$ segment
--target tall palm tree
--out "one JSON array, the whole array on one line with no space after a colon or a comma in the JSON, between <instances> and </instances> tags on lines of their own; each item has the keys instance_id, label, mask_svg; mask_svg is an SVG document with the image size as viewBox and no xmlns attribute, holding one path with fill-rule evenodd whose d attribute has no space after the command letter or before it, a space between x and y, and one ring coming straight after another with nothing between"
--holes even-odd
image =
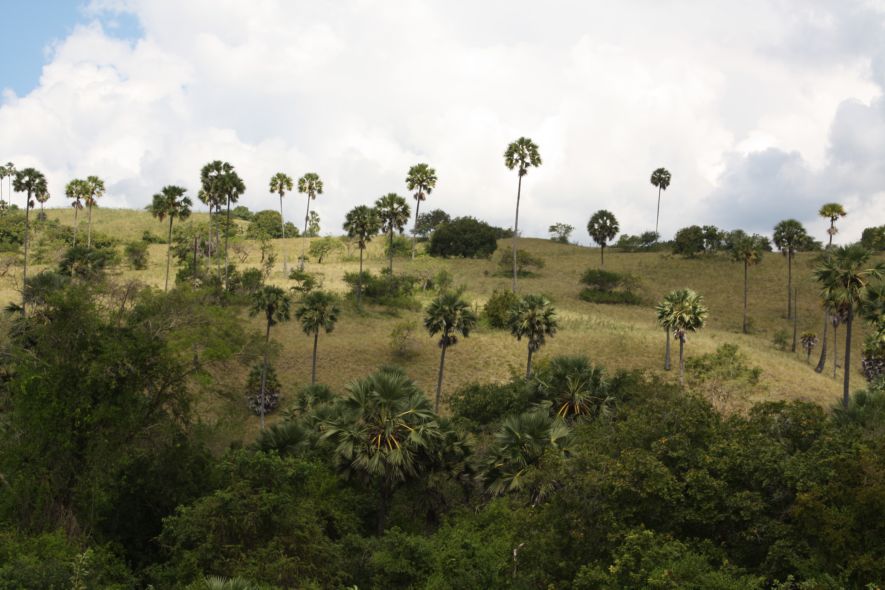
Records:
<instances>
[{"instance_id":1,"label":"tall palm tree","mask_svg":"<svg viewBox=\"0 0 885 590\"><path fill-rule=\"evenodd\" d=\"M97 206L97 200L103 196L105 192L105 185L103 180L97 176L92 175L85 178L85 193L84 198L88 213L87 247L91 249L92 208Z\"/></svg>"},{"instance_id":2,"label":"tall palm tree","mask_svg":"<svg viewBox=\"0 0 885 590\"><path fill-rule=\"evenodd\" d=\"M842 205L838 203L829 203L822 205L819 211L819 215L830 220L830 226L827 231L829 238L828 243L828 247L832 246L833 237L838 231L834 223L840 218L846 216L847 213Z\"/></svg>"},{"instance_id":3,"label":"tall palm tree","mask_svg":"<svg viewBox=\"0 0 885 590\"><path fill-rule=\"evenodd\" d=\"M744 274L744 286L743 319L742 330L745 335L749 332L748 299L748 267L760 263L765 249L766 241L764 237L757 235L748 236L744 234L736 238L731 247L731 253L732 259L743 264Z\"/></svg>"},{"instance_id":4,"label":"tall palm tree","mask_svg":"<svg viewBox=\"0 0 885 590\"><path fill-rule=\"evenodd\" d=\"M34 205L33 197L38 194L47 192L47 184L45 176L39 171L30 167L16 172L13 183L13 191L26 193L25 224L23 240L24 256L23 276L22 285L22 315L26 317L25 295L26 291L29 251L29 211Z\"/></svg>"},{"instance_id":5,"label":"tall palm tree","mask_svg":"<svg viewBox=\"0 0 885 590\"><path fill-rule=\"evenodd\" d=\"M239 197L245 193L246 188L244 182L231 165L230 170L225 179L224 184L224 195L226 206L226 215L224 241L224 284L226 289L228 281L229 261L228 251L229 237L231 233L231 204L238 202Z\"/></svg>"},{"instance_id":6,"label":"tall palm tree","mask_svg":"<svg viewBox=\"0 0 885 590\"><path fill-rule=\"evenodd\" d=\"M843 406L848 407L850 392L850 376L851 344L854 313L865 297L871 281L881 279L885 273L885 264L870 265L871 253L859 245L838 247L830 256L825 257L820 265L814 272L814 276L822 284L822 296L846 311L846 328L844 362Z\"/></svg>"},{"instance_id":7,"label":"tall palm tree","mask_svg":"<svg viewBox=\"0 0 885 590\"><path fill-rule=\"evenodd\" d=\"M538 147L530 138L521 137L509 145L504 154L505 165L509 170L518 169L518 186L515 218L512 242L512 258L513 262L512 277L512 293L517 293L517 248L519 209L521 195L521 186L523 177L527 174L530 167L539 167L542 163Z\"/></svg>"},{"instance_id":8,"label":"tall palm tree","mask_svg":"<svg viewBox=\"0 0 885 590\"><path fill-rule=\"evenodd\" d=\"M71 205L74 210L74 223L73 246L76 246L79 231L78 220L78 212L83 209L83 203L82 201L85 197L88 189L84 180L80 179L73 179L66 185L65 192L66 196L72 200Z\"/></svg>"},{"instance_id":9,"label":"tall palm tree","mask_svg":"<svg viewBox=\"0 0 885 590\"><path fill-rule=\"evenodd\" d=\"M513 305L509 313L508 322L511 334L519 340L525 337L528 344L528 352L526 370L526 380L532 376L532 357L546 342L546 336L553 337L556 333L558 326L555 309L546 297L539 295L526 295Z\"/></svg>"},{"instance_id":10,"label":"tall palm tree","mask_svg":"<svg viewBox=\"0 0 885 590\"><path fill-rule=\"evenodd\" d=\"M402 197L394 193L390 193L376 200L375 207L381 221L381 231L388 235L389 272L393 273L393 244L394 232L402 233L409 219L410 213L410 208L406 200Z\"/></svg>"},{"instance_id":11,"label":"tall palm tree","mask_svg":"<svg viewBox=\"0 0 885 590\"><path fill-rule=\"evenodd\" d=\"M323 183L318 174L311 172L307 173L298 180L298 192L307 195L307 208L305 218L304 233L304 237L302 241L302 254L300 259L299 268L303 271L306 252L306 246L309 239L307 238L310 208L311 201L315 199L317 195L323 194Z\"/></svg>"},{"instance_id":12,"label":"tall palm tree","mask_svg":"<svg viewBox=\"0 0 885 590\"><path fill-rule=\"evenodd\" d=\"M291 298L280 287L266 285L252 295L250 310L250 316L264 314L266 321L266 330L259 403L261 429L264 430L265 407L265 397L268 363L270 330L273 325L290 320Z\"/></svg>"},{"instance_id":13,"label":"tall palm tree","mask_svg":"<svg viewBox=\"0 0 885 590\"><path fill-rule=\"evenodd\" d=\"M291 177L282 172L277 172L271 179L269 185L269 192L279 194L280 203L281 223L282 236L284 240L286 238L285 231L285 223L283 205L283 199L286 193L287 192L293 190L294 185Z\"/></svg>"},{"instance_id":14,"label":"tall palm tree","mask_svg":"<svg viewBox=\"0 0 885 590\"><path fill-rule=\"evenodd\" d=\"M658 194L656 220L655 233L658 233L659 223L659 217L661 196L661 192L666 190L669 186L671 182L671 173L665 168L661 167L653 171L650 178L650 183L658 189Z\"/></svg>"},{"instance_id":15,"label":"tall palm tree","mask_svg":"<svg viewBox=\"0 0 885 590\"><path fill-rule=\"evenodd\" d=\"M295 315L300 322L305 333L314 337L313 348L311 380L312 385L316 383L316 373L318 336L321 329L328 334L334 329L340 311L337 305L337 299L333 294L321 291L312 291L305 296L296 310Z\"/></svg>"},{"instance_id":16,"label":"tall palm tree","mask_svg":"<svg viewBox=\"0 0 885 590\"><path fill-rule=\"evenodd\" d=\"M656 305L656 313L658 324L665 329L665 350L664 369L668 371L671 369L670 336L670 328L671 326L669 318L672 310L679 302L682 292L678 291L672 291L665 296L663 300Z\"/></svg>"},{"instance_id":17,"label":"tall palm tree","mask_svg":"<svg viewBox=\"0 0 885 590\"><path fill-rule=\"evenodd\" d=\"M226 203L228 210L227 222L228 227L225 231L225 269L227 265L227 237L230 227L230 207L231 197L235 203L239 196L245 192L245 186L230 163L218 160L214 160L203 166L200 173L201 190L197 197L209 207L210 220L209 227L210 235L209 239L210 245L212 241L211 235L213 211L218 214ZM215 224L217 240L220 244L220 236L219 225L217 220ZM209 254L211 256L211 244Z\"/></svg>"},{"instance_id":18,"label":"tall palm tree","mask_svg":"<svg viewBox=\"0 0 885 590\"><path fill-rule=\"evenodd\" d=\"M44 206L45 202L51 197L47 189L43 191L38 193L35 196L36 201L40 203L41 208L37 219L45 219L46 216Z\"/></svg>"},{"instance_id":19,"label":"tall palm tree","mask_svg":"<svg viewBox=\"0 0 885 590\"><path fill-rule=\"evenodd\" d=\"M413 229L412 246L412 259L414 259L416 250L417 227L420 205L432 192L436 186L437 180L437 175L435 170L426 163L420 163L410 167L406 179L406 186L409 191L415 191L413 196L416 201L415 220L415 225Z\"/></svg>"},{"instance_id":20,"label":"tall palm tree","mask_svg":"<svg viewBox=\"0 0 885 590\"><path fill-rule=\"evenodd\" d=\"M322 424L323 438L334 442L337 460L345 475L357 477L378 487L380 499L377 520L377 530L379 534L384 531L389 503L396 489L404 482L418 478L430 468L434 448L441 444L444 433L424 394L413 381L397 370L383 369L376 373L352 383L347 388L347 395L340 403L340 413Z\"/></svg>"},{"instance_id":21,"label":"tall palm tree","mask_svg":"<svg viewBox=\"0 0 885 590\"><path fill-rule=\"evenodd\" d=\"M608 242L615 238L619 230L619 225L615 216L610 212L606 210L598 210L590 219L587 226L588 233L595 242L601 246L601 266L604 266L604 250Z\"/></svg>"},{"instance_id":22,"label":"tall palm tree","mask_svg":"<svg viewBox=\"0 0 885 590\"><path fill-rule=\"evenodd\" d=\"M446 349L458 343L458 337L468 337L470 332L475 326L477 322L477 318L467 302L456 292L446 291L439 294L428 306L425 311L424 325L431 337L440 335L439 344L441 352L435 401L435 411L439 412L439 407L444 371Z\"/></svg>"},{"instance_id":23,"label":"tall palm tree","mask_svg":"<svg viewBox=\"0 0 885 590\"><path fill-rule=\"evenodd\" d=\"M363 273L363 261L364 251L374 235L380 230L381 222L376 210L364 205L356 207L347 213L343 228L347 233L348 237L357 240L360 252L360 263L357 287L357 305L359 306L361 302L362 283Z\"/></svg>"},{"instance_id":24,"label":"tall palm tree","mask_svg":"<svg viewBox=\"0 0 885 590\"><path fill-rule=\"evenodd\" d=\"M788 219L780 222L775 226L773 236L773 241L775 245L782 253L786 257L788 265L788 275L787 298L788 305L787 316L788 320L792 318L792 264L795 254L803 249L808 244L810 239L803 225L798 221L794 219Z\"/></svg>"},{"instance_id":25,"label":"tall palm tree","mask_svg":"<svg viewBox=\"0 0 885 590\"><path fill-rule=\"evenodd\" d=\"M680 344L679 358L680 376L680 384L684 384L684 346L687 332L695 332L704 326L709 311L703 303L703 297L689 289L681 289L671 292L658 307L662 307L658 314L661 322L668 329L673 331L674 337Z\"/></svg>"},{"instance_id":26,"label":"tall palm tree","mask_svg":"<svg viewBox=\"0 0 885 590\"><path fill-rule=\"evenodd\" d=\"M192 203L191 199L185 195L187 190L181 186L168 185L162 188L161 192L154 195L150 209L153 216L162 222L165 218L169 219L167 243L167 259L164 291L168 291L169 274L171 265L172 237L173 223L174 219L184 220L190 216Z\"/></svg>"}]
</instances>

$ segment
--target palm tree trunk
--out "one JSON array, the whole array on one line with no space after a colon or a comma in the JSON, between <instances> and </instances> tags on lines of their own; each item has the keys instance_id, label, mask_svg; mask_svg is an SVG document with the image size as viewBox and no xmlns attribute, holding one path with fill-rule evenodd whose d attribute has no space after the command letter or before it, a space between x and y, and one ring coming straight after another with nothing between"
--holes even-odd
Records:
<instances>
[{"instance_id":1,"label":"palm tree trunk","mask_svg":"<svg viewBox=\"0 0 885 590\"><path fill-rule=\"evenodd\" d=\"M316 382L316 374L317 356L318 340L318 336L319 330L317 329L314 336L313 354L312 361L312 368L311 385L314 385Z\"/></svg>"},{"instance_id":2,"label":"palm tree trunk","mask_svg":"<svg viewBox=\"0 0 885 590\"><path fill-rule=\"evenodd\" d=\"M421 201L419 197L417 200L416 198L415 222L413 230L412 243L412 251L411 256L412 260L414 260L416 252L417 228L417 224L419 212L420 204Z\"/></svg>"},{"instance_id":3,"label":"palm tree trunk","mask_svg":"<svg viewBox=\"0 0 885 590\"><path fill-rule=\"evenodd\" d=\"M74 209L75 213L74 218L74 229L73 242L73 246L76 247L77 240L78 234L78 209L76 206Z\"/></svg>"},{"instance_id":4,"label":"palm tree trunk","mask_svg":"<svg viewBox=\"0 0 885 590\"><path fill-rule=\"evenodd\" d=\"M517 292L517 247L518 229L519 207L521 195L521 187L522 173L519 177L514 228L512 242L512 260L513 266L512 287L512 291L515 295Z\"/></svg>"},{"instance_id":5,"label":"palm tree trunk","mask_svg":"<svg viewBox=\"0 0 885 590\"><path fill-rule=\"evenodd\" d=\"M797 340L798 318L798 286L794 291L793 295L793 299L795 299L794 306L792 313L793 323L793 334L791 352L796 354L797 348Z\"/></svg>"},{"instance_id":6,"label":"palm tree trunk","mask_svg":"<svg viewBox=\"0 0 885 590\"><path fill-rule=\"evenodd\" d=\"M309 217L310 205L311 198L310 193L308 193L307 200L307 206L305 218L304 229L304 234L302 242L302 252L301 257L299 263L299 269L303 271L304 267L304 263L306 252L306 244L309 239L307 236L308 221Z\"/></svg>"},{"instance_id":7,"label":"palm tree trunk","mask_svg":"<svg viewBox=\"0 0 885 590\"><path fill-rule=\"evenodd\" d=\"M528 347L527 369L526 370L526 380L530 379L532 374L532 358L533 352L531 347Z\"/></svg>"},{"instance_id":8,"label":"palm tree trunk","mask_svg":"<svg viewBox=\"0 0 885 590\"><path fill-rule=\"evenodd\" d=\"M853 318L853 305L849 305L846 323L846 327L845 350L843 375L844 373L843 390L843 407L847 408L850 400L850 363L851 345Z\"/></svg>"},{"instance_id":9,"label":"palm tree trunk","mask_svg":"<svg viewBox=\"0 0 885 590\"><path fill-rule=\"evenodd\" d=\"M390 498L392 492L387 484L382 481L379 487L379 506L376 527L376 531L379 536L383 535L385 529Z\"/></svg>"},{"instance_id":10,"label":"palm tree trunk","mask_svg":"<svg viewBox=\"0 0 885 590\"><path fill-rule=\"evenodd\" d=\"M604 250L605 246L603 243L601 246L601 267L604 267Z\"/></svg>"},{"instance_id":11,"label":"palm tree trunk","mask_svg":"<svg viewBox=\"0 0 885 590\"><path fill-rule=\"evenodd\" d=\"M443 382L446 348L447 350L447 345L443 344L441 348L440 364L439 366L438 377L435 401L435 412L438 413L441 394L441 390Z\"/></svg>"},{"instance_id":12,"label":"palm tree trunk","mask_svg":"<svg viewBox=\"0 0 885 590\"><path fill-rule=\"evenodd\" d=\"M664 369L668 371L671 370L671 365L670 342L670 331L668 326L665 329L666 341L665 350Z\"/></svg>"},{"instance_id":13,"label":"palm tree trunk","mask_svg":"<svg viewBox=\"0 0 885 590\"><path fill-rule=\"evenodd\" d=\"M281 224L282 238L285 239L286 238L285 229L285 223L283 209L283 198L284 194L282 190L279 192L280 202ZM288 274L287 256L283 252L283 268L284 274Z\"/></svg>"},{"instance_id":14,"label":"palm tree trunk","mask_svg":"<svg viewBox=\"0 0 885 590\"><path fill-rule=\"evenodd\" d=\"M825 367L827 352L827 338L829 321L829 308L825 307L825 312L823 334L821 340L821 354L817 365L815 368L816 373L822 373Z\"/></svg>"},{"instance_id":15,"label":"palm tree trunk","mask_svg":"<svg viewBox=\"0 0 885 590\"><path fill-rule=\"evenodd\" d=\"M363 275L363 247L364 246L360 245L360 262L358 278L357 291L357 306L359 307L361 303L361 287Z\"/></svg>"},{"instance_id":16,"label":"palm tree trunk","mask_svg":"<svg viewBox=\"0 0 885 590\"><path fill-rule=\"evenodd\" d=\"M88 207L88 226L87 243L87 247L91 249L91 227L92 221L91 217L92 209L91 203Z\"/></svg>"},{"instance_id":17,"label":"palm tree trunk","mask_svg":"<svg viewBox=\"0 0 885 590\"><path fill-rule=\"evenodd\" d=\"M26 287L28 266L29 248L29 215L31 196L31 191L28 189L27 194L25 225L24 238L23 242L24 252L23 278L22 287L22 316L26 318Z\"/></svg>"},{"instance_id":18,"label":"palm tree trunk","mask_svg":"<svg viewBox=\"0 0 885 590\"><path fill-rule=\"evenodd\" d=\"M230 198L228 195L226 206L227 211L226 214L225 238L224 243L224 283L225 289L227 289L228 279L228 268L229 264L228 259L228 242L231 224L230 213Z\"/></svg>"},{"instance_id":19,"label":"palm tree trunk","mask_svg":"<svg viewBox=\"0 0 885 590\"><path fill-rule=\"evenodd\" d=\"M198 275L198 265L197 267L198 261L197 257L198 247L198 237L195 231L194 238L193 261L192 270L193 274L193 278L196 279Z\"/></svg>"},{"instance_id":20,"label":"palm tree trunk","mask_svg":"<svg viewBox=\"0 0 885 590\"><path fill-rule=\"evenodd\" d=\"M793 255L792 250L788 250L787 258L788 262L788 308L787 319L792 319L792 261Z\"/></svg>"},{"instance_id":21,"label":"palm tree trunk","mask_svg":"<svg viewBox=\"0 0 885 590\"><path fill-rule=\"evenodd\" d=\"M833 329L833 355L834 359L833 372L833 376L834 380L837 376L838 356L838 339L837 335L838 331L838 327L834 322Z\"/></svg>"},{"instance_id":22,"label":"palm tree trunk","mask_svg":"<svg viewBox=\"0 0 885 590\"><path fill-rule=\"evenodd\" d=\"M171 254L172 236L173 218L170 216L167 246L167 260L164 292L168 292L168 287L169 275L171 263Z\"/></svg>"},{"instance_id":23,"label":"palm tree trunk","mask_svg":"<svg viewBox=\"0 0 885 590\"><path fill-rule=\"evenodd\" d=\"M828 248L833 245L832 244L833 237L834 231L833 233L834 225L834 220L831 219L831 223L830 230L828 233L829 235Z\"/></svg>"},{"instance_id":24,"label":"palm tree trunk","mask_svg":"<svg viewBox=\"0 0 885 590\"><path fill-rule=\"evenodd\" d=\"M744 291L743 314L743 328L742 330L744 334L748 334L748 263L745 259L744 264Z\"/></svg>"},{"instance_id":25,"label":"palm tree trunk","mask_svg":"<svg viewBox=\"0 0 885 590\"><path fill-rule=\"evenodd\" d=\"M388 246L389 252L389 272L392 276L393 272L393 240L394 236L393 229L392 227L389 233L389 248Z\"/></svg>"},{"instance_id":26,"label":"palm tree trunk","mask_svg":"<svg viewBox=\"0 0 885 590\"><path fill-rule=\"evenodd\" d=\"M679 379L680 385L684 385L684 339L685 341L684 335L679 337L680 345L679 354L680 356L679 361L680 375Z\"/></svg>"},{"instance_id":27,"label":"palm tree trunk","mask_svg":"<svg viewBox=\"0 0 885 590\"><path fill-rule=\"evenodd\" d=\"M263 361L261 379L259 404L260 418L260 426L262 431L265 429L265 403L266 381L268 365L269 339L271 324L268 320L266 330L265 347Z\"/></svg>"},{"instance_id":28,"label":"palm tree trunk","mask_svg":"<svg viewBox=\"0 0 885 590\"><path fill-rule=\"evenodd\" d=\"M659 219L660 204L661 192L661 188L659 185L659 188L657 204L656 222L655 231L656 235L658 233Z\"/></svg>"}]
</instances>

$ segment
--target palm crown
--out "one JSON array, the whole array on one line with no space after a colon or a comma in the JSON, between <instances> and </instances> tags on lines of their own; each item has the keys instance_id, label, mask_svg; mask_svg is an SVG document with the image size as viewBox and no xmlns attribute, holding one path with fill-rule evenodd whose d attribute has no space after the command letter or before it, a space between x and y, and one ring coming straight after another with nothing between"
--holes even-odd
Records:
<instances>
[{"instance_id":1,"label":"palm crown","mask_svg":"<svg viewBox=\"0 0 885 590\"><path fill-rule=\"evenodd\" d=\"M659 323L664 327L673 330L674 334L678 339L682 340L687 332L695 332L704 326L709 311L703 303L703 297L690 289L679 289L668 294L661 303L656 306L656 311Z\"/></svg>"},{"instance_id":2,"label":"palm crown","mask_svg":"<svg viewBox=\"0 0 885 590\"><path fill-rule=\"evenodd\" d=\"M396 231L402 232L409 219L410 211L410 207L404 198L394 193L390 193L380 198L375 202L375 207L381 222L381 231L384 233L392 233Z\"/></svg>"},{"instance_id":3,"label":"palm crown","mask_svg":"<svg viewBox=\"0 0 885 590\"><path fill-rule=\"evenodd\" d=\"M349 237L358 239L360 249L364 249L373 236L378 233L381 226L381 221L376 210L364 205L356 207L347 213L343 227L347 232Z\"/></svg>"},{"instance_id":4,"label":"palm crown","mask_svg":"<svg viewBox=\"0 0 885 590\"><path fill-rule=\"evenodd\" d=\"M315 199L317 195L323 194L323 183L318 174L310 172L303 175L298 181L298 192L306 195L311 199Z\"/></svg>"},{"instance_id":5,"label":"palm crown","mask_svg":"<svg viewBox=\"0 0 885 590\"><path fill-rule=\"evenodd\" d=\"M47 192L47 184L45 176L40 172L33 168L26 168L16 172L13 181L13 189L17 192L26 192L29 198L28 208L33 207L33 202L29 199L34 195Z\"/></svg>"},{"instance_id":6,"label":"palm crown","mask_svg":"<svg viewBox=\"0 0 885 590\"><path fill-rule=\"evenodd\" d=\"M424 325L431 336L440 335L439 345L443 347L455 344L459 336L467 337L478 321L476 316L467 303L455 292L445 292L438 295L429 305L425 314Z\"/></svg>"},{"instance_id":7,"label":"palm crown","mask_svg":"<svg viewBox=\"0 0 885 590\"><path fill-rule=\"evenodd\" d=\"M86 205L91 207L97 205L97 199L102 197L105 192L105 185L103 179L93 175L86 177L85 184L86 193L84 199Z\"/></svg>"},{"instance_id":8,"label":"palm crown","mask_svg":"<svg viewBox=\"0 0 885 590\"><path fill-rule=\"evenodd\" d=\"M517 167L519 176L523 176L528 173L528 168L541 166L542 162L539 152L538 146L530 139L525 137L521 137L510 144L506 150L504 156L506 167L511 170Z\"/></svg>"},{"instance_id":9,"label":"palm crown","mask_svg":"<svg viewBox=\"0 0 885 590\"><path fill-rule=\"evenodd\" d=\"M665 168L661 167L653 171L650 178L650 181L652 185L665 191L669 187L671 180L671 173Z\"/></svg>"},{"instance_id":10,"label":"palm crown","mask_svg":"<svg viewBox=\"0 0 885 590\"><path fill-rule=\"evenodd\" d=\"M594 241L603 246L615 238L619 230L619 224L613 213L606 210L600 210L593 215L589 221L587 226L588 234L592 237Z\"/></svg>"},{"instance_id":11,"label":"palm crown","mask_svg":"<svg viewBox=\"0 0 885 590\"><path fill-rule=\"evenodd\" d=\"M269 326L272 326L284 321L288 321L290 317L291 299L281 288L274 286L266 285L254 293L251 300L250 315L254 316L263 313Z\"/></svg>"},{"instance_id":12,"label":"palm crown","mask_svg":"<svg viewBox=\"0 0 885 590\"><path fill-rule=\"evenodd\" d=\"M805 229L800 222L794 219L788 219L778 223L774 228L773 241L776 247L785 255L790 254L794 254L804 248L808 244L809 237Z\"/></svg>"},{"instance_id":13,"label":"palm crown","mask_svg":"<svg viewBox=\"0 0 885 590\"><path fill-rule=\"evenodd\" d=\"M555 336L558 326L555 310L551 303L546 297L539 295L526 295L511 308L509 319L510 333L518 339L527 338L529 350L536 353L545 343L547 336Z\"/></svg>"},{"instance_id":14,"label":"palm crown","mask_svg":"<svg viewBox=\"0 0 885 590\"><path fill-rule=\"evenodd\" d=\"M327 333L332 331L337 321L340 311L336 303L336 299L333 294L321 291L313 291L305 296L295 313L296 318L301 322L303 331L307 334L316 334L323 330Z\"/></svg>"},{"instance_id":15,"label":"palm crown","mask_svg":"<svg viewBox=\"0 0 885 590\"><path fill-rule=\"evenodd\" d=\"M162 188L161 192L154 195L150 210L153 216L162 221L166 218L183 220L190 216L192 203L190 198L185 196L186 189L180 186L168 185Z\"/></svg>"},{"instance_id":16,"label":"palm crown","mask_svg":"<svg viewBox=\"0 0 885 590\"><path fill-rule=\"evenodd\" d=\"M282 172L277 172L271 179L269 185L269 191L277 194L282 198L287 191L291 191L293 188L293 181L291 177Z\"/></svg>"},{"instance_id":17,"label":"palm crown","mask_svg":"<svg viewBox=\"0 0 885 590\"><path fill-rule=\"evenodd\" d=\"M427 195L431 194L437 183L437 175L435 170L426 163L420 163L410 167L406 179L406 186L409 191L415 191L414 197L417 201L421 201L425 200Z\"/></svg>"},{"instance_id":18,"label":"palm crown","mask_svg":"<svg viewBox=\"0 0 885 590\"><path fill-rule=\"evenodd\" d=\"M65 193L68 198L72 200L71 206L76 209L82 209L83 205L82 201L85 197L87 189L85 181L81 179L73 179L66 184Z\"/></svg>"}]
</instances>

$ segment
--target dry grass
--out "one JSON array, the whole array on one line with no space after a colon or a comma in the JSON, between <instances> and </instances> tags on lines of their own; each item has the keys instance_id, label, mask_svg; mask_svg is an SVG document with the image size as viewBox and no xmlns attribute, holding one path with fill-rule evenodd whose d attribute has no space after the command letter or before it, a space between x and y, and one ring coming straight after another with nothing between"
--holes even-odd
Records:
<instances>
[{"instance_id":1,"label":"dry grass","mask_svg":"<svg viewBox=\"0 0 885 590\"><path fill-rule=\"evenodd\" d=\"M645 304L638 306L612 306L589 304L578 299L580 275L586 268L599 266L599 250L534 239L522 239L519 246L543 258L547 264L537 277L520 279L520 292L549 295L559 310L561 330L538 355L583 354L610 369L641 369L675 378L676 374L662 371L664 335L655 323L653 304L672 288L690 287L703 294L710 309L709 323L703 331L688 338L687 355L713 352L721 343L736 342L751 364L762 369L761 381L750 400L731 400L738 408L753 400L803 399L829 405L839 398L842 370L833 379L831 355L824 375L816 374L801 355L776 351L771 340L777 329L793 331L786 318L786 264L778 253L767 254L761 265L750 268L750 310L754 333L740 334L742 311L742 267L721 257L685 259L667 254L607 252L605 268L639 276ZM348 303L333 333L320 335L318 379L336 389L384 364L401 364L427 392L434 392L439 350L421 326L421 312L393 312L367 306L360 312ZM466 382L504 380L524 370L525 344L516 342L507 332L481 328L448 351L444 390L449 393ZM465 297L479 309L494 289L509 289L510 279L494 275L496 260L440 260L422 256L415 260L396 259L396 272L431 273L444 269L453 275L455 284L466 286ZM273 328L272 337L282 345L275 364L286 393L309 381L311 340L294 321ZM93 212L95 230L123 239L139 239L145 229L159 235L163 227L146 212L100 209ZM823 320L811 271L813 255L800 255L794 267L794 284L799 287L799 331L821 332ZM320 274L325 288L344 294L343 273L358 270L358 259L340 254L323 264L309 263L307 270ZM143 271L121 270L120 277L162 287L166 245L151 245L149 269ZM414 354L406 359L394 357L388 337L394 325L405 320L415 322ZM293 262L301 253L302 239L275 240L274 245L281 257ZM371 242L365 267L375 273L386 265L380 239ZM242 242L249 255L241 267L258 266L258 245ZM3 278L0 296L15 298L15 277ZM292 284L284 275L281 261L270 281L286 288ZM70 211L50 210L49 215L70 224ZM856 332L854 359L858 359L863 327ZM263 328L259 319L245 318L256 331ZM241 374L229 377L245 383L246 367ZM423 305L430 297L430 293L420 296ZM858 373L854 383L862 384Z\"/></svg>"}]
</instances>

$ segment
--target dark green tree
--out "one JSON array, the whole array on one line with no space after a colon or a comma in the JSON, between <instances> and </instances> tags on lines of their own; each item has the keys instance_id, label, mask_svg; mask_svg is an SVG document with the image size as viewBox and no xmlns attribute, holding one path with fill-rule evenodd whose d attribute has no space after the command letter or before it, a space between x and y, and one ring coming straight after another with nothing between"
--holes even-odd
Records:
<instances>
[{"instance_id":1,"label":"dark green tree","mask_svg":"<svg viewBox=\"0 0 885 590\"><path fill-rule=\"evenodd\" d=\"M279 195L280 203L281 229L283 238L285 239L285 222L283 204L283 199L286 193L292 190L294 186L292 178L283 172L279 172L273 175L269 184L269 191Z\"/></svg>"},{"instance_id":2,"label":"dark green tree","mask_svg":"<svg viewBox=\"0 0 885 590\"><path fill-rule=\"evenodd\" d=\"M532 357L546 342L547 337L553 337L556 333L558 326L555 309L546 297L539 295L525 295L511 309L508 320L508 324L512 335L519 340L526 339L528 344L528 352L526 370L526 380L532 377Z\"/></svg>"}]
</instances>

